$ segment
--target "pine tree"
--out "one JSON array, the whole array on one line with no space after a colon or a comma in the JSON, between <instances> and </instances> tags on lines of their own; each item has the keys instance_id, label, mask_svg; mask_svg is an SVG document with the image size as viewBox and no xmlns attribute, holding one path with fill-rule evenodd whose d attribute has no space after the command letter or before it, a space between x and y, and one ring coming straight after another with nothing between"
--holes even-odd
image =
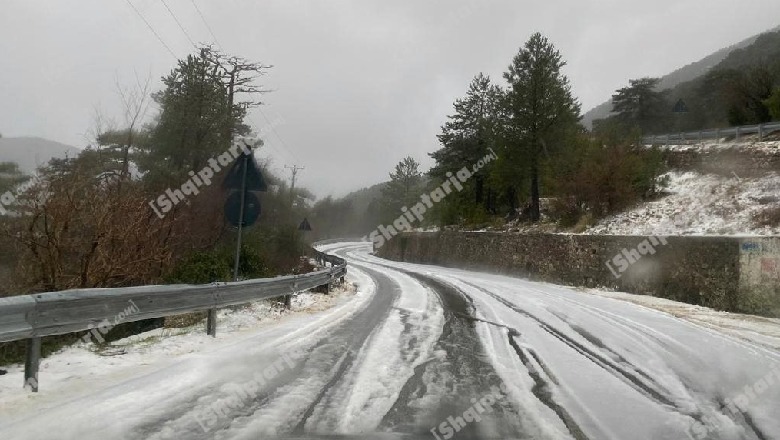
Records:
<instances>
[{"instance_id":1,"label":"pine tree","mask_svg":"<svg viewBox=\"0 0 780 440\"><path fill-rule=\"evenodd\" d=\"M773 119L776 121L780 120L780 88L776 88L773 93L764 103Z\"/></svg>"},{"instance_id":2,"label":"pine tree","mask_svg":"<svg viewBox=\"0 0 780 440\"><path fill-rule=\"evenodd\" d=\"M448 171L453 173L464 167L472 165L489 153L489 148L495 147L495 139L497 128L497 117L503 93L498 86L491 84L490 78L480 73L472 81L465 97L457 100L454 104L455 113L449 116L438 138L442 148L429 155L437 162L428 174L440 180L446 180ZM445 205L467 205L465 209L461 206L454 209L461 212L467 212L469 207L479 207L488 212L494 212L493 195L495 191L488 183L489 168L474 176L472 180L465 184L466 190L447 199Z\"/></svg>"},{"instance_id":3,"label":"pine tree","mask_svg":"<svg viewBox=\"0 0 780 440\"><path fill-rule=\"evenodd\" d=\"M401 212L401 208L404 206L410 207L418 201L422 182L422 174L419 169L419 163L411 157L407 156L395 166L394 171L390 173L390 180L385 186L382 191L385 200L384 209L385 207L384 218L390 220L396 218Z\"/></svg>"},{"instance_id":4,"label":"pine tree","mask_svg":"<svg viewBox=\"0 0 780 440\"><path fill-rule=\"evenodd\" d=\"M671 112L671 106L667 100L667 92L657 90L660 78L642 78L629 81L630 85L624 88L618 89L612 98L613 110L619 120L631 127L638 127L645 134L657 131L664 131L665 126L669 121L669 116Z\"/></svg>"},{"instance_id":5,"label":"pine tree","mask_svg":"<svg viewBox=\"0 0 780 440\"><path fill-rule=\"evenodd\" d=\"M142 164L145 170L160 171L164 173L179 173L202 168L210 158L229 148L233 134L246 134L248 128L242 124L246 111L245 106L235 103L231 109L228 89L223 81L224 72L205 52L199 56L189 55L185 60L179 60L177 67L168 75L163 78L164 90L152 96L161 109L156 126L152 130L146 157ZM234 127L233 132L224 129L226 125Z\"/></svg>"},{"instance_id":6,"label":"pine tree","mask_svg":"<svg viewBox=\"0 0 780 440\"><path fill-rule=\"evenodd\" d=\"M565 64L560 53L548 39L539 33L535 33L515 57L504 76L509 84L506 102L507 119L506 124L506 133L509 144L507 148L512 154L510 165L518 169L527 168L530 176L530 201L529 214L531 221L540 221L540 179L542 163L545 157L555 153L555 147L565 141L566 134L577 127L580 116L580 106L574 97L568 79L561 71Z\"/></svg>"}]
</instances>

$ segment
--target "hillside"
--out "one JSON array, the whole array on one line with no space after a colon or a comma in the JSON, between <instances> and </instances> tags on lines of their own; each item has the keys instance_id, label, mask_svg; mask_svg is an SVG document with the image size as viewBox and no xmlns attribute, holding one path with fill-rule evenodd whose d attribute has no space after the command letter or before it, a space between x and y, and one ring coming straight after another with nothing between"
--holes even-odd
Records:
<instances>
[{"instance_id":1,"label":"hillside","mask_svg":"<svg viewBox=\"0 0 780 440\"><path fill-rule=\"evenodd\" d=\"M340 199L340 201L348 201L351 205L356 213L366 213L369 207L374 200L381 199L382 193L382 189L386 185L386 181L375 185L352 192Z\"/></svg>"},{"instance_id":2,"label":"hillside","mask_svg":"<svg viewBox=\"0 0 780 440\"><path fill-rule=\"evenodd\" d=\"M48 140L42 138L32 137L6 138L4 137L0 139L0 162L14 162L18 164L21 171L27 174L32 174L36 168L47 163L51 158L75 157L82 151L77 148L64 144Z\"/></svg>"},{"instance_id":3,"label":"hillside","mask_svg":"<svg viewBox=\"0 0 780 440\"><path fill-rule=\"evenodd\" d=\"M712 69L725 61L734 52L739 49L744 49L752 45L760 36L768 33L780 31L780 26L751 37L733 45L719 50L699 60L674 71L662 77L659 85L661 89L671 89L679 85L696 79L703 76ZM608 117L612 109L611 96L610 99L588 111L583 116L582 122L585 127L590 129L594 120ZM732 61L728 62L727 67L733 67L739 64L738 58L734 57Z\"/></svg>"},{"instance_id":4,"label":"hillside","mask_svg":"<svg viewBox=\"0 0 780 440\"><path fill-rule=\"evenodd\" d=\"M755 236L780 234L780 173L778 159L780 152L780 140L761 142L746 141L741 143L708 143L664 147L670 155L677 151L678 157L699 158L686 164L679 161L669 162L668 184L661 197L603 219L585 232L591 234L643 235L740 235Z\"/></svg>"},{"instance_id":5,"label":"hillside","mask_svg":"<svg viewBox=\"0 0 780 440\"><path fill-rule=\"evenodd\" d=\"M726 177L689 171L685 172L674 171L668 174L670 181L665 196L655 201L645 203L630 210L604 219L586 232L590 234L649 235L776 235L780 232L778 193L780 189L780 174L772 173L763 176L750 178Z\"/></svg>"}]
</instances>

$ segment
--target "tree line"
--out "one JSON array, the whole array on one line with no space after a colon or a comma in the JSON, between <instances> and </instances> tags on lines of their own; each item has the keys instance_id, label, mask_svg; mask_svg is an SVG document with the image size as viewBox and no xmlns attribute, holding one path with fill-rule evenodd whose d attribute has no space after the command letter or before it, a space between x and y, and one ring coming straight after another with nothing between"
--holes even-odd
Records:
<instances>
[{"instance_id":1,"label":"tree line","mask_svg":"<svg viewBox=\"0 0 780 440\"><path fill-rule=\"evenodd\" d=\"M612 97L612 115L594 122L591 132L580 124L580 107L562 70L566 64L562 55L544 35L534 34L513 57L500 82L480 73L473 78L464 96L453 103L453 111L437 136L441 148L429 154L436 164L425 172L412 157L403 158L390 174L388 182L337 200L327 199L314 206L314 214L325 226L323 236L360 236L397 217L416 197L447 179L447 173L476 162L491 148L500 158L466 183L464 191L447 196L418 226L424 227L505 228L507 223L545 224L552 228L579 231L603 217L660 194L666 184L662 151L640 145L641 136L780 121L780 32L762 34L750 46L732 51L725 59L700 78L661 91L658 78L647 77L630 80L628 85L615 91ZM335 217L358 219L354 221L330 221Z\"/></svg>"},{"instance_id":2,"label":"tree line","mask_svg":"<svg viewBox=\"0 0 780 440\"><path fill-rule=\"evenodd\" d=\"M429 155L436 163L429 171L423 173L418 162L409 156L399 162L369 204L359 207L351 205L352 198L315 206L315 210L338 206L370 221L356 225L338 226L333 235L349 233L358 236L399 216L403 207L415 203L421 193L439 185L457 170L476 163L493 150L499 157L466 182L462 191L451 194L435 206L419 227L503 227L507 222L550 223L569 228L581 229L599 218L656 195L663 187L663 165L659 151L638 146L641 131L626 125L610 132L603 130L590 133L580 124L581 107L563 70L566 63L560 51L542 34L536 32L516 53L499 83L481 73L473 78L465 95L454 102L453 113L449 115L438 136L440 148ZM634 109L618 107L618 113L627 117ZM320 216L327 221L328 214Z\"/></svg>"}]
</instances>

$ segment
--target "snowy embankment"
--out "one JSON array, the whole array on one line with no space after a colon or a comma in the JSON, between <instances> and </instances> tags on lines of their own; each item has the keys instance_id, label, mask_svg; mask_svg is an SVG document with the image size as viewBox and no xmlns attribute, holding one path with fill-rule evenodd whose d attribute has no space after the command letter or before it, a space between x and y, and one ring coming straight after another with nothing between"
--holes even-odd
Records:
<instances>
[{"instance_id":1,"label":"snowy embankment","mask_svg":"<svg viewBox=\"0 0 780 440\"><path fill-rule=\"evenodd\" d=\"M718 141L712 140L699 143L661 146L662 150L681 152L692 152L707 153L739 150L762 155L770 155L780 153L780 140L774 140L770 138L777 139L780 135L774 134L775 135L766 136L764 141L758 141L757 135L745 136L742 141Z\"/></svg>"},{"instance_id":2,"label":"snowy embankment","mask_svg":"<svg viewBox=\"0 0 780 440\"><path fill-rule=\"evenodd\" d=\"M727 177L691 172L674 171L667 174L669 182L665 195L658 200L647 202L627 211L605 218L587 230L585 234L647 235L780 235L780 224L766 225L760 220L762 216L780 210L780 175L775 173L753 178Z\"/></svg>"},{"instance_id":3,"label":"snowy embankment","mask_svg":"<svg viewBox=\"0 0 780 440\"><path fill-rule=\"evenodd\" d=\"M601 220L584 232L588 234L647 235L780 235L780 173L768 172L758 177L745 177L733 172L729 175L704 174L699 172L676 170L667 173L668 185L663 196L656 200L644 203L634 208ZM665 150L676 153L709 154L726 152L747 157L773 158L780 154L780 141L774 140L759 142L747 138L742 142L712 142L688 145L672 145L661 147Z\"/></svg>"}]
</instances>

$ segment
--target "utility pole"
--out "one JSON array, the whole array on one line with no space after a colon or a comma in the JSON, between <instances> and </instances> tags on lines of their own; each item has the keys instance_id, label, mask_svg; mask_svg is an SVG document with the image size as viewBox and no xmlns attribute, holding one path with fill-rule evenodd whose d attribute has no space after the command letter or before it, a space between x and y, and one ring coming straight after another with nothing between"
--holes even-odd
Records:
<instances>
[{"instance_id":1,"label":"utility pole","mask_svg":"<svg viewBox=\"0 0 780 440\"><path fill-rule=\"evenodd\" d=\"M295 197L294 192L297 175L298 172L305 169L305 167L294 165L290 166L285 164L285 168L291 170L291 186L290 190L291 198L291 207L294 208L294 203Z\"/></svg>"},{"instance_id":2,"label":"utility pole","mask_svg":"<svg viewBox=\"0 0 780 440\"><path fill-rule=\"evenodd\" d=\"M291 185L290 189L291 209L291 215L295 205L295 184L298 172L305 169L305 167L301 166L294 165L290 166L285 164L285 168L290 170L291 174ZM285 308L289 309L291 306L291 301L292 295L284 295L284 302Z\"/></svg>"}]
</instances>

